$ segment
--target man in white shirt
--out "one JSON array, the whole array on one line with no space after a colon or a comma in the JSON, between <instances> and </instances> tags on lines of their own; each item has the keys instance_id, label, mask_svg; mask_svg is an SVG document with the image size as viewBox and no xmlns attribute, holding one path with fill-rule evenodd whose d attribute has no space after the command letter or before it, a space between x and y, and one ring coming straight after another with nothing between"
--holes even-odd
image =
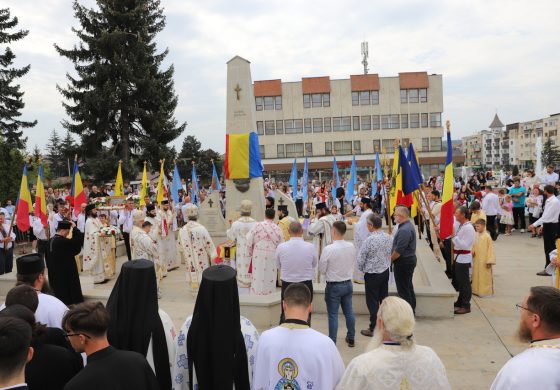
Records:
<instances>
[{"instance_id":1,"label":"man in white shirt","mask_svg":"<svg viewBox=\"0 0 560 390\"><path fill-rule=\"evenodd\" d=\"M560 290L547 286L531 287L529 295L524 299L523 303L516 305L520 312L520 324L518 330L518 338L523 342L530 342L530 348L509 360L500 371L491 386L491 390L560 389L560 371L557 366L560 361Z\"/></svg>"},{"instance_id":2,"label":"man in white shirt","mask_svg":"<svg viewBox=\"0 0 560 390\"><path fill-rule=\"evenodd\" d=\"M453 285L459 293L457 301L454 305L455 309L454 314L463 314L470 313L470 302L472 295L471 284L469 276L469 271L472 261L472 254L471 252L475 237L475 230L471 223L467 218L468 212L468 207L462 206L455 210L455 217L459 225L455 230L455 234L452 239L453 247L453 256L455 257Z\"/></svg>"},{"instance_id":3,"label":"man in white shirt","mask_svg":"<svg viewBox=\"0 0 560 390\"><path fill-rule=\"evenodd\" d=\"M344 363L334 343L326 336L310 328L306 321L312 310L311 301L311 291L303 284L298 283L289 285L281 302L286 315L286 320L281 325L262 333L258 343L253 374L253 389L264 390L293 389L333 390L341 380L344 370Z\"/></svg>"},{"instance_id":4,"label":"man in white shirt","mask_svg":"<svg viewBox=\"0 0 560 390\"><path fill-rule=\"evenodd\" d=\"M125 205L125 209L119 212L118 224L122 227L122 233L125 244L126 251L129 262L131 259L130 236L133 226L133 222L132 213L134 209L134 202L131 196L126 201Z\"/></svg>"},{"instance_id":5,"label":"man in white shirt","mask_svg":"<svg viewBox=\"0 0 560 390\"><path fill-rule=\"evenodd\" d=\"M544 174L543 179L543 184L548 185L553 185L553 186L559 181L559 177L558 173L554 172L554 165L551 165L547 166L546 174Z\"/></svg>"},{"instance_id":6,"label":"man in white shirt","mask_svg":"<svg viewBox=\"0 0 560 390\"><path fill-rule=\"evenodd\" d=\"M544 188L544 193L547 199L545 201L543 213L539 219L529 226L529 230L534 231L535 228L541 226L543 227L542 233L545 253L545 269L549 265L550 261L549 253L556 248L555 240L558 232L558 224L560 212L560 202L554 194L555 190L554 185L546 185ZM547 272L544 270L536 274L540 276L548 276Z\"/></svg>"},{"instance_id":7,"label":"man in white shirt","mask_svg":"<svg viewBox=\"0 0 560 390\"><path fill-rule=\"evenodd\" d=\"M496 230L496 217L500 212L499 198L492 190L492 186L486 185L484 191L482 202L482 209L487 217L487 222L486 227L493 240L496 240L499 234Z\"/></svg>"},{"instance_id":8,"label":"man in white shirt","mask_svg":"<svg viewBox=\"0 0 560 390\"><path fill-rule=\"evenodd\" d=\"M186 224L189 220L187 216L187 209L188 209L193 205L191 201L191 197L189 194L185 194L183 198L183 203L181 207L181 213L183 218L183 222Z\"/></svg>"},{"instance_id":9,"label":"man in white shirt","mask_svg":"<svg viewBox=\"0 0 560 390\"><path fill-rule=\"evenodd\" d=\"M16 236L14 232L10 227L10 223L6 222L6 216L4 212L0 210L0 275L12 272L13 264L13 243L15 242Z\"/></svg>"},{"instance_id":10,"label":"man in white shirt","mask_svg":"<svg viewBox=\"0 0 560 390\"><path fill-rule=\"evenodd\" d=\"M46 229L42 222L40 218L33 216L31 226L33 234L37 240L37 252L44 260L48 245Z\"/></svg>"},{"instance_id":11,"label":"man in white shirt","mask_svg":"<svg viewBox=\"0 0 560 390\"><path fill-rule=\"evenodd\" d=\"M360 219L356 224L354 230L354 243L356 247L356 253L360 253L359 252L364 242L370 234L367 221L369 215L373 214L371 207L371 198L362 197L360 201L359 207L361 211ZM355 268L353 277L355 282L360 283L364 283L364 276L363 272L358 269L357 264L357 260L356 258Z\"/></svg>"},{"instance_id":12,"label":"man in white shirt","mask_svg":"<svg viewBox=\"0 0 560 390\"><path fill-rule=\"evenodd\" d=\"M321 274L325 274L326 282L325 295L324 299L327 307L329 331L329 336L336 345L338 326L338 315L339 307L341 306L346 320L347 334L345 340L349 347L354 347L355 335L355 318L352 307L352 296L353 292L352 277L353 270L356 257L356 250L353 244L343 239L346 232L346 224L341 221L334 222L331 232L332 234L333 243L325 247L319 261L319 269Z\"/></svg>"},{"instance_id":13,"label":"man in white shirt","mask_svg":"<svg viewBox=\"0 0 560 390\"><path fill-rule=\"evenodd\" d=\"M313 285L312 281L314 276L318 261L316 252L313 244L304 241L302 224L294 220L289 226L290 239L286 242L280 244L276 249L276 262L277 268L280 272L282 284L281 291L281 298L284 299L284 293L287 287L293 283L302 283L306 285L311 293L311 301L313 298ZM281 324L284 320L284 312L283 305L280 320Z\"/></svg>"}]
</instances>

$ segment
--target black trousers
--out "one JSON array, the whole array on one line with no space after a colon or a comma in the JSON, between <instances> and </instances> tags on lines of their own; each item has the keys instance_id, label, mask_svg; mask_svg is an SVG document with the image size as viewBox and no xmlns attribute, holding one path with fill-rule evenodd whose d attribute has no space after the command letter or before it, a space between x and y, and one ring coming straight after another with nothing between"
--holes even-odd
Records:
<instances>
[{"instance_id":1,"label":"black trousers","mask_svg":"<svg viewBox=\"0 0 560 390\"><path fill-rule=\"evenodd\" d=\"M513 207L513 209L514 225L515 229L526 229L525 212L525 208L523 207Z\"/></svg>"},{"instance_id":2,"label":"black trousers","mask_svg":"<svg viewBox=\"0 0 560 390\"><path fill-rule=\"evenodd\" d=\"M47 251L48 245L49 240L37 240L37 252L41 257L43 261L43 264L46 265L45 262L45 256Z\"/></svg>"},{"instance_id":3,"label":"black trousers","mask_svg":"<svg viewBox=\"0 0 560 390\"><path fill-rule=\"evenodd\" d=\"M0 248L0 275L12 272L13 264L13 246L10 248L6 252L4 248Z\"/></svg>"},{"instance_id":4,"label":"black trousers","mask_svg":"<svg viewBox=\"0 0 560 390\"><path fill-rule=\"evenodd\" d=\"M496 226L496 215L487 215L487 223L486 228L490 235L493 241L494 240L495 241L497 237Z\"/></svg>"},{"instance_id":5,"label":"black trousers","mask_svg":"<svg viewBox=\"0 0 560 390\"><path fill-rule=\"evenodd\" d=\"M125 245L127 255L129 262L131 259L131 255L130 238L130 234L125 232L122 232L123 237Z\"/></svg>"},{"instance_id":6,"label":"black trousers","mask_svg":"<svg viewBox=\"0 0 560 390\"><path fill-rule=\"evenodd\" d=\"M443 242L442 255L444 257L446 264L446 270L445 272L448 277L449 278L453 278L452 252L451 254L451 252L452 244L450 237L449 239L445 239Z\"/></svg>"},{"instance_id":7,"label":"black trousers","mask_svg":"<svg viewBox=\"0 0 560 390\"><path fill-rule=\"evenodd\" d=\"M430 221L426 219L425 223L426 239L431 250L433 251L433 245L431 237L430 225Z\"/></svg>"},{"instance_id":8,"label":"black trousers","mask_svg":"<svg viewBox=\"0 0 560 390\"><path fill-rule=\"evenodd\" d=\"M399 258L393 262L393 268L396 286L399 297L407 301L415 312L416 299L412 280L417 261L416 256L405 258Z\"/></svg>"},{"instance_id":9,"label":"black trousers","mask_svg":"<svg viewBox=\"0 0 560 390\"><path fill-rule=\"evenodd\" d=\"M454 274L453 285L459 294L456 304L457 306L470 309L470 302L472 294L471 284L469 274L470 263L459 263L455 262L454 267Z\"/></svg>"},{"instance_id":10,"label":"black trousers","mask_svg":"<svg viewBox=\"0 0 560 390\"><path fill-rule=\"evenodd\" d=\"M545 269L550 262L549 253L556 248L555 240L556 240L558 232L558 223L544 223L542 232L543 236L544 247L545 255Z\"/></svg>"},{"instance_id":11,"label":"black trousers","mask_svg":"<svg viewBox=\"0 0 560 390\"><path fill-rule=\"evenodd\" d=\"M296 210L298 214L298 217L301 217L303 214L303 200L298 198L295 202Z\"/></svg>"},{"instance_id":12,"label":"black trousers","mask_svg":"<svg viewBox=\"0 0 560 390\"><path fill-rule=\"evenodd\" d=\"M311 293L311 301L313 301L313 285L312 280L303 281L299 282L291 282L283 281L282 279L281 294L281 309L280 324L284 323L285 318L284 311L282 303L284 299L284 293L286 288L290 285L294 283L301 283L306 285L309 289ZM310 312L308 320L309 326L311 326L311 314Z\"/></svg>"},{"instance_id":13,"label":"black trousers","mask_svg":"<svg viewBox=\"0 0 560 390\"><path fill-rule=\"evenodd\" d=\"M378 309L381 302L388 296L389 268L387 270L381 273L365 273L364 278L365 284L366 302L370 316L370 322L369 329L373 331L376 325Z\"/></svg>"}]
</instances>

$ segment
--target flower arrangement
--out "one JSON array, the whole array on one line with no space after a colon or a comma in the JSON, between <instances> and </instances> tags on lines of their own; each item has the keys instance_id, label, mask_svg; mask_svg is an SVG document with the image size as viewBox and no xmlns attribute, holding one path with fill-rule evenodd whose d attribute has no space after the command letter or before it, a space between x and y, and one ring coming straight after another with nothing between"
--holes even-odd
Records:
<instances>
[{"instance_id":1,"label":"flower arrangement","mask_svg":"<svg viewBox=\"0 0 560 390\"><path fill-rule=\"evenodd\" d=\"M104 197L99 197L92 199L91 203L93 203L97 206L95 207L105 206L106 202L106 198Z\"/></svg>"},{"instance_id":2,"label":"flower arrangement","mask_svg":"<svg viewBox=\"0 0 560 390\"><path fill-rule=\"evenodd\" d=\"M116 236L121 233L117 226L108 226L100 229L100 231L101 235L106 236Z\"/></svg>"}]
</instances>

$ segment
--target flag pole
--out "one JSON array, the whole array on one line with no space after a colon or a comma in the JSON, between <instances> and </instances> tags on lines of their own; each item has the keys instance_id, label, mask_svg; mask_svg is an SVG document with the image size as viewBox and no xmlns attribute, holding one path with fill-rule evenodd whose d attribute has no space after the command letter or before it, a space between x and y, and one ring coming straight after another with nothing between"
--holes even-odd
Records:
<instances>
[{"instance_id":1,"label":"flag pole","mask_svg":"<svg viewBox=\"0 0 560 390\"><path fill-rule=\"evenodd\" d=\"M388 161L385 155L387 150L383 147L382 152L384 157L383 161L383 165L384 177L382 182L383 188L385 191L385 203L387 216L388 226L388 230L389 234L392 234L392 224L391 215L389 215L390 211L389 198L389 194L387 190L388 178Z\"/></svg>"}]
</instances>

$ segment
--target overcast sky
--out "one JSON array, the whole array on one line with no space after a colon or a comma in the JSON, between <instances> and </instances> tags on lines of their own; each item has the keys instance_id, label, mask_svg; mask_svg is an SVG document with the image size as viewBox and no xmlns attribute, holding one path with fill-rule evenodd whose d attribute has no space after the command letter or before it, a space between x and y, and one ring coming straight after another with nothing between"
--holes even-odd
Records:
<instances>
[{"instance_id":1,"label":"overcast sky","mask_svg":"<svg viewBox=\"0 0 560 390\"><path fill-rule=\"evenodd\" d=\"M370 72L392 77L402 71L424 71L443 74L444 94L443 120L451 119L454 139L488 127L496 110L504 123L533 120L560 111L560 22L560 1L556 0L458 0L326 1L303 1L161 0L168 24L157 40L160 49L168 47L170 51L167 62L175 65L175 88L180 100L175 117L188 123L185 133L174 142L179 151L184 136L194 134L204 146L224 153L225 141L226 62L237 54L251 61L253 80L280 78L285 81L297 81L302 77L328 75L333 79L361 73L360 41L369 41ZM21 82L25 95L24 119L39 121L35 128L26 130L29 150L36 144L43 148L52 129L63 130L60 121L66 117L55 84L65 85L65 73L73 69L70 62L56 53L53 42L67 48L78 42L70 27L79 27L72 13L71 0L4 0L2 7L8 6L21 22L19 26L30 30L28 37L11 45L17 57L17 65L31 64L31 71ZM81 4L94 4L94 0L81 0Z\"/></svg>"}]
</instances>

